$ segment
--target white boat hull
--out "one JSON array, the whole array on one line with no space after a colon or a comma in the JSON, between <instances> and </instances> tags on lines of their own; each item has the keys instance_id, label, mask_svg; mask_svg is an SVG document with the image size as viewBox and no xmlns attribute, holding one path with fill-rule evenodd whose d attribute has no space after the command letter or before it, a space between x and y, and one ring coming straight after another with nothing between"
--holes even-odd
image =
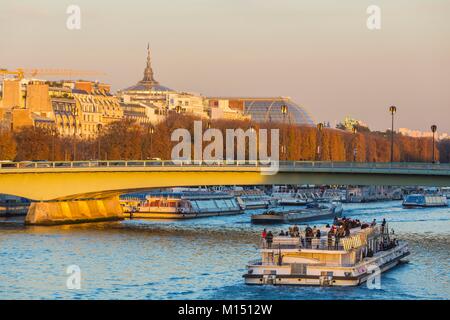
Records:
<instances>
[{"instance_id":1,"label":"white boat hull","mask_svg":"<svg viewBox=\"0 0 450 320\"><path fill-rule=\"evenodd\" d=\"M249 272L243 276L246 284L253 285L290 285L313 286L357 286L366 282L373 277L374 270L378 269L380 274L389 270L401 263L404 258L410 254L407 245L403 245L385 252L381 256L374 259L370 259L355 266L347 267L327 267L326 265L318 267L308 266L306 274L292 274L290 265L275 265L271 266L255 265L248 265ZM331 276L321 276L322 272L332 274Z\"/></svg>"}]
</instances>

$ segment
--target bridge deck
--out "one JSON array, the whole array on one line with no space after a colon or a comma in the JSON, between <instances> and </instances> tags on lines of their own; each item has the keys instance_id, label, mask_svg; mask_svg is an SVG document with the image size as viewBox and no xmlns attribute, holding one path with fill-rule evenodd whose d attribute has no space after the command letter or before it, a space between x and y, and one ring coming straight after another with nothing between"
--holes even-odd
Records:
<instances>
[{"instance_id":1,"label":"bridge deck","mask_svg":"<svg viewBox=\"0 0 450 320\"><path fill-rule=\"evenodd\" d=\"M238 185L308 184L313 185L380 185L403 186L450 186L450 164L404 163L361 163L319 162L279 162L278 172L264 172L269 166L259 162L225 162L206 163L162 161L89 161L87 162L38 162L0 163L0 193L15 195L38 201L46 201L74 199L99 199L113 197L121 194L158 188L191 186Z\"/></svg>"},{"instance_id":2,"label":"bridge deck","mask_svg":"<svg viewBox=\"0 0 450 320\"><path fill-rule=\"evenodd\" d=\"M91 171L95 172L122 171L159 171L250 171L254 172L271 167L263 162L253 161L226 161L222 162L216 161L212 162L180 161L144 161L134 160L132 161L89 161L67 162L0 162L0 173L41 172L82 172ZM294 161L281 161L271 163L278 165L280 172L317 172L370 173L435 175L450 175L450 164L412 163L372 163L350 162L316 162Z\"/></svg>"}]
</instances>

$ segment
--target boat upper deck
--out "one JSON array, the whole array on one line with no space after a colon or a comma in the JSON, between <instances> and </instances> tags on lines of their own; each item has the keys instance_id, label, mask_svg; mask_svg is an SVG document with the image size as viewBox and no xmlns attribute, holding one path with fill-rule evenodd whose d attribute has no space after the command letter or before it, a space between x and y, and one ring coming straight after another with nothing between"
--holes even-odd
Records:
<instances>
[{"instance_id":1,"label":"boat upper deck","mask_svg":"<svg viewBox=\"0 0 450 320\"><path fill-rule=\"evenodd\" d=\"M320 232L320 237L317 237L317 229L314 237L308 237L305 231L301 231L295 236L289 235L279 236L275 236L271 244L266 241L261 241L261 252L269 252L281 250L284 252L290 252L307 251L312 253L316 252L325 253L328 251L334 254L339 253L343 254L367 244L368 238L381 235L384 230L382 230L383 226L375 226L363 228L359 227L351 228L349 236L340 237L333 234L329 236L329 233L332 227L325 227L319 228Z\"/></svg>"}]
</instances>

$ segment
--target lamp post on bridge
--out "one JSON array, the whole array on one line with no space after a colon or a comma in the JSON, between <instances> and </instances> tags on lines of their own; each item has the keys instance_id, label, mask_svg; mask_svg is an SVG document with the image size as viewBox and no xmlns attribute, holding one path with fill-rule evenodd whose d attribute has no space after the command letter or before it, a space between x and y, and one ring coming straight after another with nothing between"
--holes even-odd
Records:
<instances>
[{"instance_id":1,"label":"lamp post on bridge","mask_svg":"<svg viewBox=\"0 0 450 320\"><path fill-rule=\"evenodd\" d=\"M389 108L389 112L390 112L392 117L391 134L391 156L390 158L392 164L394 161L394 116L397 110L396 106L392 106Z\"/></svg>"},{"instance_id":2,"label":"lamp post on bridge","mask_svg":"<svg viewBox=\"0 0 450 320\"><path fill-rule=\"evenodd\" d=\"M287 160L287 155L286 140L286 136L285 138L286 132L285 134L286 127L285 129L286 121L286 116L288 111L288 107L284 104L282 105L281 106L281 112L283 116L283 139L282 146L283 160Z\"/></svg>"},{"instance_id":3,"label":"lamp post on bridge","mask_svg":"<svg viewBox=\"0 0 450 320\"><path fill-rule=\"evenodd\" d=\"M154 128L152 125L149 130L150 136L150 157L152 156L153 150L152 151L153 147L153 140Z\"/></svg>"},{"instance_id":4,"label":"lamp post on bridge","mask_svg":"<svg viewBox=\"0 0 450 320\"><path fill-rule=\"evenodd\" d=\"M319 123L318 122L317 127L319 134L319 142L317 147L317 151L316 160L319 161L321 160L321 156L322 140L322 133L324 125L323 123Z\"/></svg>"},{"instance_id":5,"label":"lamp post on bridge","mask_svg":"<svg viewBox=\"0 0 450 320\"><path fill-rule=\"evenodd\" d=\"M432 134L433 132L432 139L433 139L432 142L432 162L433 164L436 163L435 154L435 134L437 130L437 126L436 125L432 125L431 128Z\"/></svg>"},{"instance_id":6,"label":"lamp post on bridge","mask_svg":"<svg viewBox=\"0 0 450 320\"><path fill-rule=\"evenodd\" d=\"M98 144L97 146L98 150L98 154L97 156L98 160L101 160L101 136L102 124L98 124L97 127L98 131L97 132L97 140Z\"/></svg>"},{"instance_id":7,"label":"lamp post on bridge","mask_svg":"<svg viewBox=\"0 0 450 320\"><path fill-rule=\"evenodd\" d=\"M356 162L357 154L358 151L357 146L355 140L356 142L357 127L355 126L354 125L352 129L353 135L354 146L353 153L353 162Z\"/></svg>"}]
</instances>

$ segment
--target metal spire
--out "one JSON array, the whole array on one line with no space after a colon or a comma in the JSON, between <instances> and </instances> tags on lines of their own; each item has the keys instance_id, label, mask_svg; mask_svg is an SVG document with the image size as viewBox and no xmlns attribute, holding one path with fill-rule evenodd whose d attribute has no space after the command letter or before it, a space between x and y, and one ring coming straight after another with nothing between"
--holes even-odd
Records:
<instances>
[{"instance_id":1,"label":"metal spire","mask_svg":"<svg viewBox=\"0 0 450 320\"><path fill-rule=\"evenodd\" d=\"M151 84L157 84L158 82L154 79L153 75L153 71L151 65L151 57L150 46L148 42L147 51L147 63L146 67L144 71L144 77L142 81L141 80L142 83Z\"/></svg>"}]
</instances>

